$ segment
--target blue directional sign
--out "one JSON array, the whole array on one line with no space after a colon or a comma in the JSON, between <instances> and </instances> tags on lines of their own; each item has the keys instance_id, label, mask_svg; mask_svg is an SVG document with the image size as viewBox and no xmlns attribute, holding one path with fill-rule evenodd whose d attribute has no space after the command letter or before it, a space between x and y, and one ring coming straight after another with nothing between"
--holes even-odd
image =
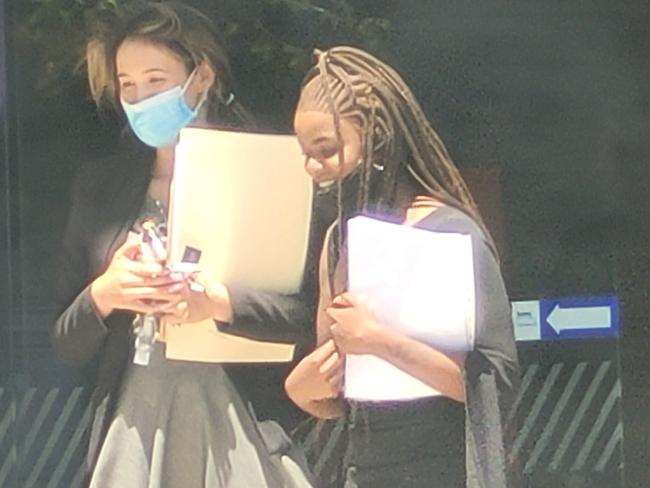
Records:
<instances>
[{"instance_id":1,"label":"blue directional sign","mask_svg":"<svg viewBox=\"0 0 650 488\"><path fill-rule=\"evenodd\" d=\"M617 337L619 330L619 306L617 297L586 297L582 298L570 298L554 300L540 300L541 331L542 339L560 339L602 337Z\"/></svg>"},{"instance_id":2,"label":"blue directional sign","mask_svg":"<svg viewBox=\"0 0 650 488\"><path fill-rule=\"evenodd\" d=\"M513 321L515 328L515 336L518 341L530 341L618 337L620 322L618 298L611 296L601 297L584 297L553 299L546 299L512 303Z\"/></svg>"}]
</instances>

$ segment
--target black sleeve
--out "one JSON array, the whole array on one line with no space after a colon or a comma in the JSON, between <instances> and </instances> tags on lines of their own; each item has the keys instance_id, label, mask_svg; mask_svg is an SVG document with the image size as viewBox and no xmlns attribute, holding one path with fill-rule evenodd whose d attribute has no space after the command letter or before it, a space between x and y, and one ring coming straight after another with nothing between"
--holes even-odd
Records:
<instances>
[{"instance_id":1,"label":"black sleeve","mask_svg":"<svg viewBox=\"0 0 650 488\"><path fill-rule=\"evenodd\" d=\"M475 348L466 358L465 369L467 428L468 487L501 486L509 488L519 486L519 482L516 463L507 457L514 433L510 415L519 381L519 367L509 302L498 262L482 238L474 237L473 241L475 265L476 295L476 315Z\"/></svg>"},{"instance_id":2,"label":"black sleeve","mask_svg":"<svg viewBox=\"0 0 650 488\"><path fill-rule=\"evenodd\" d=\"M518 372L518 361L513 328L510 305L498 262L484 241L478 238L473 239L475 267L476 307L476 324L475 339L476 343L474 352L468 356L469 368L472 374L483 371L493 371L500 390L510 392L514 390L517 384Z\"/></svg>"},{"instance_id":3,"label":"black sleeve","mask_svg":"<svg viewBox=\"0 0 650 488\"><path fill-rule=\"evenodd\" d=\"M292 295L285 295L238 287L229 287L231 304L233 312L233 322L225 329L230 333L262 340L267 340L291 342L297 341L302 343L310 339L314 313L314 301L312 297L312 289L308 286L304 286L300 293Z\"/></svg>"},{"instance_id":4,"label":"black sleeve","mask_svg":"<svg viewBox=\"0 0 650 488\"><path fill-rule=\"evenodd\" d=\"M90 279L89 256L85 237L90 231L87 226L92 222L88 217L91 206L87 198L84 178L80 177L75 181L72 194L72 204L64 234L58 271L59 275L56 296L57 317L50 323L50 338L55 351L62 361L71 366L82 366L95 357L102 345L107 332L106 326L96 310L89 293L88 284Z\"/></svg>"}]
</instances>

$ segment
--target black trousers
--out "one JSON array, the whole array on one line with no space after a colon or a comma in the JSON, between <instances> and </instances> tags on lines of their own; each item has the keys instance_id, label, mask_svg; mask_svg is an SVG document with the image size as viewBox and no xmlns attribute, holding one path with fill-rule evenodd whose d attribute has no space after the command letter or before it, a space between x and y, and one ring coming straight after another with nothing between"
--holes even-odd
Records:
<instances>
[{"instance_id":1,"label":"black trousers","mask_svg":"<svg viewBox=\"0 0 650 488\"><path fill-rule=\"evenodd\" d=\"M344 461L344 488L461 488L465 486L466 475L465 462L464 405L444 397L435 397L418 401L382 403L351 403L347 425L348 445Z\"/></svg>"}]
</instances>

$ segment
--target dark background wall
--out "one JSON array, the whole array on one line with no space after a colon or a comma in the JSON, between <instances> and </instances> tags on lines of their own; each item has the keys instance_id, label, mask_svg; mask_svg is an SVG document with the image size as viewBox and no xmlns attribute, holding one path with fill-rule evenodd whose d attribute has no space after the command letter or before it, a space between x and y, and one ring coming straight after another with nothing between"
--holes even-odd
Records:
<instances>
[{"instance_id":1,"label":"dark background wall","mask_svg":"<svg viewBox=\"0 0 650 488\"><path fill-rule=\"evenodd\" d=\"M650 48L648 3L642 2L428 2L406 1L392 13L397 31L396 62L409 77L460 166L498 166L502 175L506 244L504 266L510 297L517 299L614 293L622 300L623 334L621 353L625 436L625 461L627 486L647 486L648 390L648 239L649 235L647 198L650 173L648 153Z\"/></svg>"}]
</instances>

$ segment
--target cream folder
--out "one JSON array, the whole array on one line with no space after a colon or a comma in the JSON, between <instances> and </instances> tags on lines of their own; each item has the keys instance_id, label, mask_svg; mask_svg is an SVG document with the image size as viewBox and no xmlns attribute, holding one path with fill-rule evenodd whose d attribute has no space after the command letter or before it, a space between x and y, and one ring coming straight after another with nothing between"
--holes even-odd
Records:
<instances>
[{"instance_id":1,"label":"cream folder","mask_svg":"<svg viewBox=\"0 0 650 488\"><path fill-rule=\"evenodd\" d=\"M475 295L472 244L470 235L434 232L360 216L348 220L348 251L349 291L366 303L382 325L445 351L464 352L473 349L475 320ZM372 355L347 355L345 370L345 396L353 399L374 401L407 400L440 394L436 390L389 363Z\"/></svg>"},{"instance_id":2,"label":"cream folder","mask_svg":"<svg viewBox=\"0 0 650 488\"><path fill-rule=\"evenodd\" d=\"M245 133L191 128L182 130L177 147L169 210L168 265L171 269L187 270L197 269L227 285L234 285L281 293L296 293L301 286L308 245L312 195L312 183L304 169L304 157L295 136ZM295 344L274 343L243 338L220 331L211 319L203 322L165 327L166 354L168 358L212 362L275 362L292 360Z\"/></svg>"}]
</instances>

